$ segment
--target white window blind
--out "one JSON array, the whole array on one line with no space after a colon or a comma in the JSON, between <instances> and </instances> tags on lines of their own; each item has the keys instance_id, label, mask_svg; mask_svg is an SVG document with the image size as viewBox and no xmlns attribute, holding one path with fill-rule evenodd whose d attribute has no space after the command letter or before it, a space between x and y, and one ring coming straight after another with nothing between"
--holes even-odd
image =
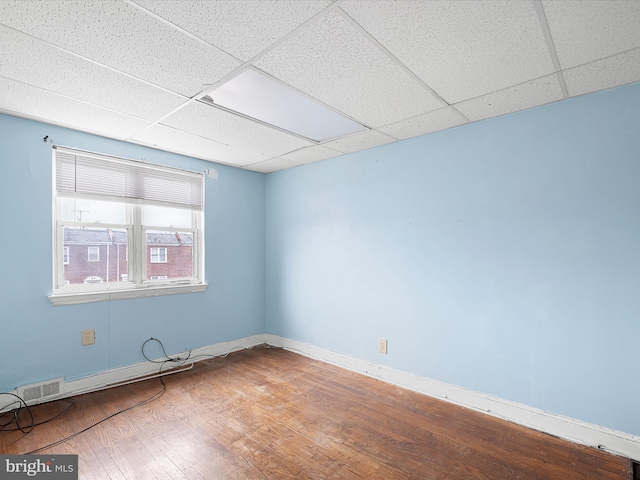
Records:
<instances>
[{"instance_id":1,"label":"white window blind","mask_svg":"<svg viewBox=\"0 0 640 480\"><path fill-rule=\"evenodd\" d=\"M206 290L204 264L204 174L65 147L55 146L53 152L53 292L49 299L56 305L202 291Z\"/></svg>"},{"instance_id":2,"label":"white window blind","mask_svg":"<svg viewBox=\"0 0 640 480\"><path fill-rule=\"evenodd\" d=\"M145 203L176 206L202 210L204 205L203 190L203 174L173 168L151 165L138 161L127 160L65 148L56 147L56 189L59 196L71 196L77 194L119 199L126 202L136 202L141 201Z\"/></svg>"}]
</instances>

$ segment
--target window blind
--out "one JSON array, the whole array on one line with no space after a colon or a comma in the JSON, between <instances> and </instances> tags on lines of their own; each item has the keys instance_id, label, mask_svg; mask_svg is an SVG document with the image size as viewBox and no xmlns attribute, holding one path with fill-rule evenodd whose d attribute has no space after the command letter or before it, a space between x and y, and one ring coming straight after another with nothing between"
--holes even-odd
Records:
<instances>
[{"instance_id":1,"label":"window blind","mask_svg":"<svg viewBox=\"0 0 640 480\"><path fill-rule=\"evenodd\" d=\"M203 174L131 160L117 158L54 146L56 162L56 188L58 195L72 195L81 194L101 197L116 198L122 201L138 201L203 210L204 203L203 186Z\"/></svg>"}]
</instances>

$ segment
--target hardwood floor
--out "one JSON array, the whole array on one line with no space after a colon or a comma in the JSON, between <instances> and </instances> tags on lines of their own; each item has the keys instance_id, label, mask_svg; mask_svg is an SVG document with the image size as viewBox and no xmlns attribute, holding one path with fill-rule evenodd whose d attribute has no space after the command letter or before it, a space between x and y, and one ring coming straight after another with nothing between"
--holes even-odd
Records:
<instances>
[{"instance_id":1,"label":"hardwood floor","mask_svg":"<svg viewBox=\"0 0 640 480\"><path fill-rule=\"evenodd\" d=\"M198 363L191 371L165 377L166 391L158 399L108 420L69 441L40 453L78 454L80 479L358 479L497 479L628 480L632 477L629 460L565 441L279 349L257 348ZM156 379L75 397L75 408L58 419L36 427L28 436L18 432L0 432L0 453L25 453L52 443L148 397L161 389L160 381ZM62 401L33 407L37 421L54 415L66 406Z\"/></svg>"}]
</instances>

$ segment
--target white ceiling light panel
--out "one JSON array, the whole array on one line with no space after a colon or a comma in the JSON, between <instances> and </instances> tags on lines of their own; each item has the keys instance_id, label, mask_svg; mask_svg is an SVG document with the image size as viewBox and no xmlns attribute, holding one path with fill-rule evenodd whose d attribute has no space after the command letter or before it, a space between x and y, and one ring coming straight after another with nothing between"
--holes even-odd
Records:
<instances>
[{"instance_id":1,"label":"white ceiling light panel","mask_svg":"<svg viewBox=\"0 0 640 480\"><path fill-rule=\"evenodd\" d=\"M265 74L252 69L247 69L242 72L212 92L207 96L214 104L314 141L319 142L351 134L366 129L357 123Z\"/></svg>"},{"instance_id":2,"label":"white ceiling light panel","mask_svg":"<svg viewBox=\"0 0 640 480\"><path fill-rule=\"evenodd\" d=\"M444 106L418 82L378 49L348 21L336 12L330 11L314 23L287 40L256 62L256 66L292 86L366 125L375 127L439 108Z\"/></svg>"},{"instance_id":3,"label":"white ceiling light panel","mask_svg":"<svg viewBox=\"0 0 640 480\"><path fill-rule=\"evenodd\" d=\"M529 1L392 1L378 0L369 2L347 0L339 6L446 101L454 103L500 89L551 73L554 69L533 4Z\"/></svg>"}]
</instances>

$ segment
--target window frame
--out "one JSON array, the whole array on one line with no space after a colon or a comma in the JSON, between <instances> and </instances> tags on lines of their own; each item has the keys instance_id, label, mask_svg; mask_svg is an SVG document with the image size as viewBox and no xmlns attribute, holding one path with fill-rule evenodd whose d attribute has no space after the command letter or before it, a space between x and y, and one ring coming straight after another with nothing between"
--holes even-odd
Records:
<instances>
[{"instance_id":1,"label":"window frame","mask_svg":"<svg viewBox=\"0 0 640 480\"><path fill-rule=\"evenodd\" d=\"M61 305L129 298L134 298L170 294L200 292L206 290L204 265L204 175L198 172L186 172L190 174L202 175L202 207L198 209L188 206L182 207L174 204L140 200L133 201L115 197L108 197L83 193L74 193L75 198L90 200L115 201L126 205L126 224L77 221L63 220L62 198L74 198L67 193L60 193L57 188L56 156L59 151L97 159L115 159L119 162L142 162L64 147L54 146L52 155L53 187L52 192L53 228L53 291L48 297L53 305ZM125 251L127 272L120 272L120 278L112 282L80 284L70 284L64 280L64 269L68 263L70 251L68 246L64 245L64 227L127 230L127 240ZM146 279L147 257L146 230L159 230L189 233L193 235L192 277L158 279ZM191 212L191 228L178 228L168 225L144 225L144 208L145 204L173 208L184 208ZM148 165L152 168L170 172L175 170L182 173L187 171L164 166L144 163L143 169ZM96 261L100 262L100 246L88 245L87 255L92 248L97 248L98 254ZM167 263L169 252L166 247L153 247L165 249L163 263Z\"/></svg>"},{"instance_id":2,"label":"window frame","mask_svg":"<svg viewBox=\"0 0 640 480\"><path fill-rule=\"evenodd\" d=\"M87 262L91 262L93 263L97 262L100 262L100 246L91 245L87 245ZM95 254L92 258L92 250L96 251L95 252Z\"/></svg>"},{"instance_id":3,"label":"window frame","mask_svg":"<svg viewBox=\"0 0 640 480\"><path fill-rule=\"evenodd\" d=\"M157 264L161 264L168 263L168 251L167 247L149 247L149 259L150 263ZM164 255L159 254L162 251L164 251ZM154 253L155 249L157 252L155 256ZM154 261L154 256L158 258Z\"/></svg>"}]
</instances>

